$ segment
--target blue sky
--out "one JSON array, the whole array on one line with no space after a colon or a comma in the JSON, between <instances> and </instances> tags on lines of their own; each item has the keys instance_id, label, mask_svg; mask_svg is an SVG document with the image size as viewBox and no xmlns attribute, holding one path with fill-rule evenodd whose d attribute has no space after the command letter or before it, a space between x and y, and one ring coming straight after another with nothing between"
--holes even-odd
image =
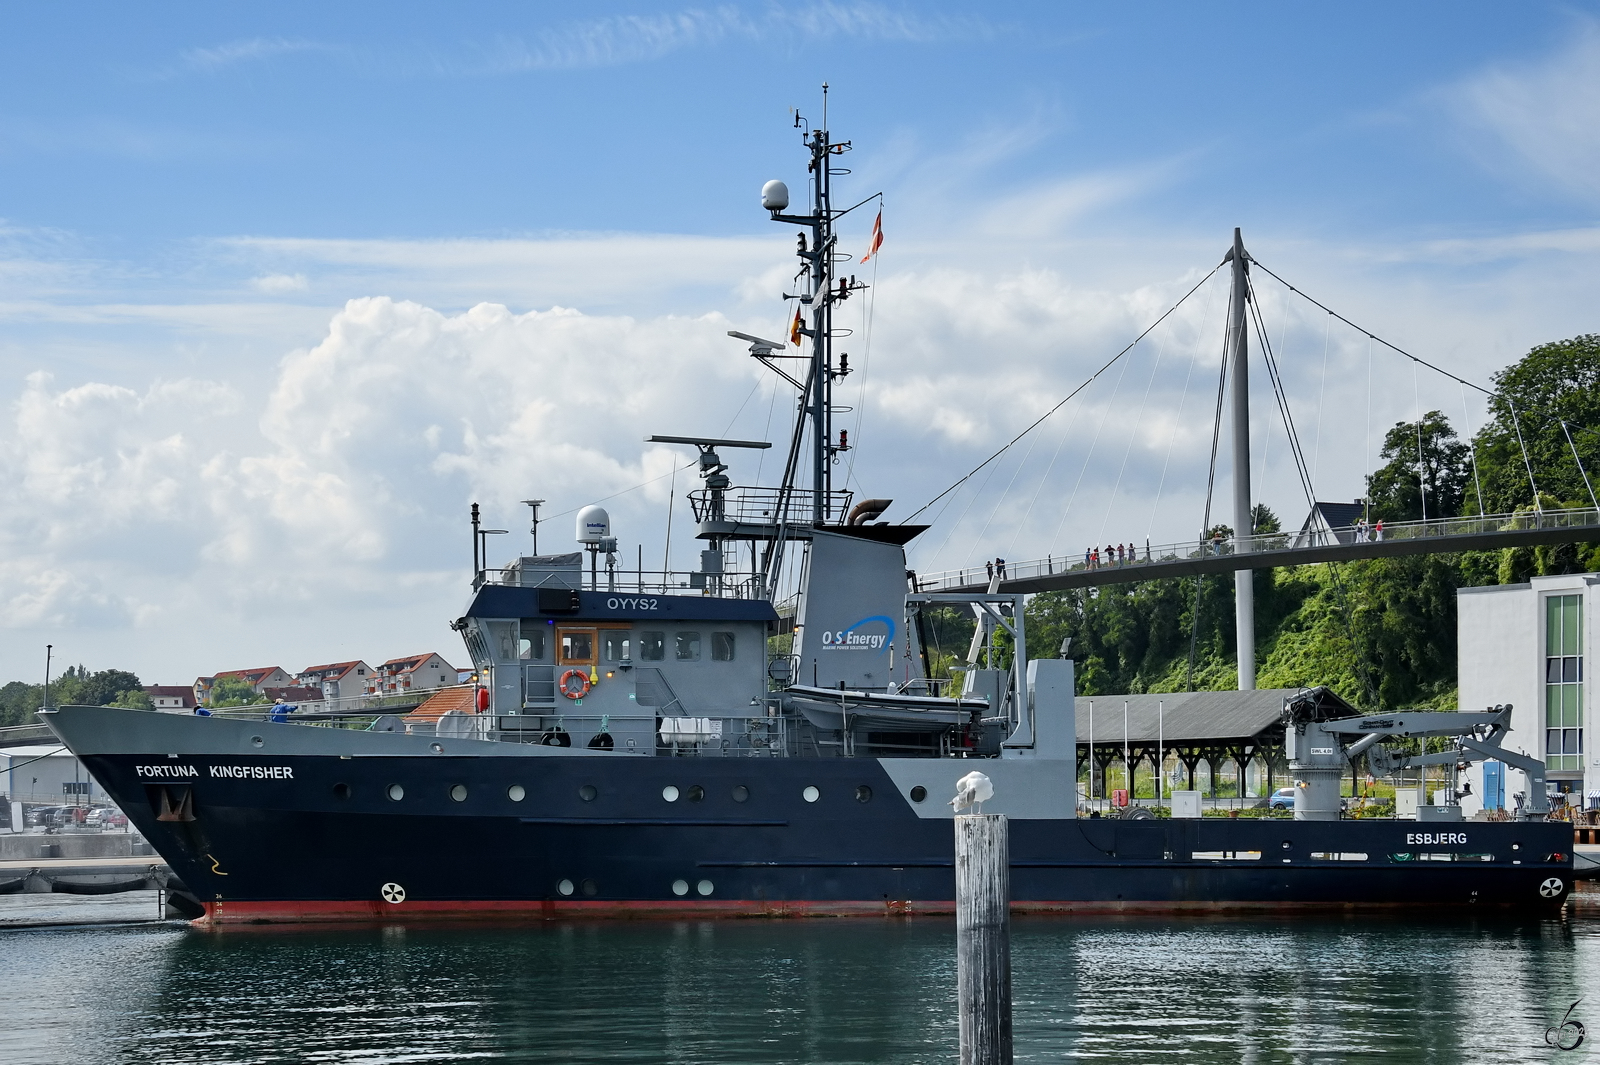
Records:
<instances>
[{"instance_id":1,"label":"blue sky","mask_svg":"<svg viewBox=\"0 0 1600 1065\"><path fill-rule=\"evenodd\" d=\"M857 400L862 444L851 487L919 504L1067 391L1215 264L1236 224L1259 259L1370 328L1477 381L1539 342L1593 330L1600 226L1600 4L1002 5L316 5L10 6L0 11L0 474L14 505L0 524L0 675L31 676L34 645L52 640L94 667L122 666L168 682L243 664L459 650L440 623L461 601L460 513L472 498L517 523L515 501L537 490L565 510L670 470L671 454L642 444L646 432L781 432L784 402L721 333L731 327L777 332L791 233L766 221L755 200L766 178L804 179L790 106L817 122L825 80L834 135L854 142L843 194L885 193L885 244ZM1079 406L1052 420L1038 445L951 509L912 555L924 570L1073 550L1109 539L1188 536L1197 522L1210 421L1202 399L1220 296L1213 285ZM1482 406L1381 357L1368 369L1366 347L1285 299L1263 305L1280 337L1302 434L1320 439L1318 495L1352 497L1385 425L1433 406L1474 427ZM658 551L668 500L660 482L612 503L623 536ZM1292 476L1261 422L1260 496L1293 521L1303 512ZM844 237L860 244L871 217L854 218Z\"/></svg>"}]
</instances>

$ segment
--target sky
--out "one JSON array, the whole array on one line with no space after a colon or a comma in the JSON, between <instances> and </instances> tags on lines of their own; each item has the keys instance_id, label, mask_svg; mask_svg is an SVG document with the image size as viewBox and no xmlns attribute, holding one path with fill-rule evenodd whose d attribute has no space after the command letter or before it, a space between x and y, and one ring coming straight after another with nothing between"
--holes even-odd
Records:
<instances>
[{"instance_id":1,"label":"sky","mask_svg":"<svg viewBox=\"0 0 1600 1065\"><path fill-rule=\"evenodd\" d=\"M1481 396L1368 340L1369 332L1479 385L1538 343L1596 331L1600 213L1600 3L1410 4L541 4L9 5L0 11L0 680L42 680L47 642L60 662L133 670L148 683L181 683L222 669L390 658L430 649L467 664L454 632L470 581L469 505L483 506L495 566L531 549L524 498L547 498L540 550L571 549L575 509L602 500L626 557L660 569L670 514L672 566L692 568L689 449L645 443L651 433L772 439L774 452L727 453L735 482L772 484L793 415L793 395L725 332L782 334L795 232L766 218L758 191L772 177L802 189L806 168L793 110L830 132L851 145L837 196L848 204L882 194L885 245L875 261L850 267L872 287L840 310L854 371L836 395L855 446L835 474L858 495L895 499L886 520L904 520L1084 382L1198 283L1175 313L1016 446L927 511L909 562L922 573L1196 535L1204 518L1227 270L1212 274L1238 225L1256 261L1360 326L1343 326L1257 269L1256 296L1317 498L1356 499L1387 426L1438 408L1466 435L1483 423ZM1259 352L1251 365L1253 495L1296 526L1308 507ZM841 248L863 254L875 205L841 221ZM1224 432L1212 519L1227 520L1230 456Z\"/></svg>"}]
</instances>

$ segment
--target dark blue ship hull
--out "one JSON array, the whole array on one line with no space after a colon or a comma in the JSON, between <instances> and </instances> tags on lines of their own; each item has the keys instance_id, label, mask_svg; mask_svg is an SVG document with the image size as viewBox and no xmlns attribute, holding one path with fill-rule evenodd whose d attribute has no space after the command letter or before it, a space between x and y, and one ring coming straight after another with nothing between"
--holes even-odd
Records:
<instances>
[{"instance_id":1,"label":"dark blue ship hull","mask_svg":"<svg viewBox=\"0 0 1600 1065\"><path fill-rule=\"evenodd\" d=\"M875 759L277 756L267 765L237 756L83 754L86 765L182 879L213 921L240 921L525 914L630 915L682 913L809 915L949 912L953 905L953 832L948 816L919 816ZM1572 881L1572 829L1563 823L1362 821L1015 819L1010 822L1013 901L1018 910L1067 911L1378 907L1555 907L1564 902Z\"/></svg>"}]
</instances>

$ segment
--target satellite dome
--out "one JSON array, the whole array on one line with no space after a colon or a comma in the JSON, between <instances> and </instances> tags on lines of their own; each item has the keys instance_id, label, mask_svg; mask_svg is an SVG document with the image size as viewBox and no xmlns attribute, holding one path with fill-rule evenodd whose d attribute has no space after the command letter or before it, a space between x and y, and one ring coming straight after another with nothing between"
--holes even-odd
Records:
<instances>
[{"instance_id":1,"label":"satellite dome","mask_svg":"<svg viewBox=\"0 0 1600 1065\"><path fill-rule=\"evenodd\" d=\"M576 520L576 538L581 543L597 543L611 536L609 516L606 510L596 505L588 505L579 511Z\"/></svg>"},{"instance_id":2,"label":"satellite dome","mask_svg":"<svg viewBox=\"0 0 1600 1065\"><path fill-rule=\"evenodd\" d=\"M787 209L790 202L788 186L782 181L774 179L765 183L762 189L762 207L770 211L781 211Z\"/></svg>"}]
</instances>

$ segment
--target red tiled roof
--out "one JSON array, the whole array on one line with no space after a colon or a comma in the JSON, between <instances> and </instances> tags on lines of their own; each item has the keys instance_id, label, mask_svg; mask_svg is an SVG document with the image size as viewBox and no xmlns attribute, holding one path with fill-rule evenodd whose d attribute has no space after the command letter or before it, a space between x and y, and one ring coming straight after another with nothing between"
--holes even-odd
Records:
<instances>
[{"instance_id":1,"label":"red tiled roof","mask_svg":"<svg viewBox=\"0 0 1600 1065\"><path fill-rule=\"evenodd\" d=\"M476 688L469 686L462 686L443 689L425 701L405 717L407 722L423 722L436 723L447 711L456 710L466 713L475 713L474 701Z\"/></svg>"},{"instance_id":2,"label":"red tiled roof","mask_svg":"<svg viewBox=\"0 0 1600 1065\"><path fill-rule=\"evenodd\" d=\"M277 666L257 668L221 671L215 675L213 679L225 677L239 677L254 683L261 677L265 676L281 668Z\"/></svg>"},{"instance_id":3,"label":"red tiled roof","mask_svg":"<svg viewBox=\"0 0 1600 1065\"><path fill-rule=\"evenodd\" d=\"M429 652L414 656L406 656L385 661L378 669L388 672L397 672L401 673L414 671L425 661L433 657L437 657L443 662L445 661L442 656L438 656L435 652ZM445 669L454 669L449 664L445 662Z\"/></svg>"},{"instance_id":4,"label":"red tiled roof","mask_svg":"<svg viewBox=\"0 0 1600 1065\"><path fill-rule=\"evenodd\" d=\"M323 675L323 679L330 680L341 680L355 668L364 664L361 660L350 661L309 666L300 672L299 677L315 673Z\"/></svg>"}]
</instances>

